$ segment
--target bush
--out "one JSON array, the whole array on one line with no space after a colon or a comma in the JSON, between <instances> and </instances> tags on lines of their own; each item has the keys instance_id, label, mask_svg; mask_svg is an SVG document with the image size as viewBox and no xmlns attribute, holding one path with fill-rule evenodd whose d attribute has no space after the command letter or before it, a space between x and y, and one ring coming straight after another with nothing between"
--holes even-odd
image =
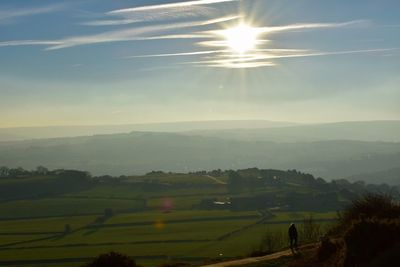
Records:
<instances>
[{"instance_id":1,"label":"bush","mask_svg":"<svg viewBox=\"0 0 400 267\"><path fill-rule=\"evenodd\" d=\"M317 254L318 261L324 261L328 259L333 255L335 254L338 249L338 246L328 238L324 238L321 242L320 246L318 247Z\"/></svg>"},{"instance_id":2,"label":"bush","mask_svg":"<svg viewBox=\"0 0 400 267\"><path fill-rule=\"evenodd\" d=\"M400 217L400 206L388 195L369 194L353 202L342 215L342 222L347 224L352 222L353 220L357 220L370 218L391 219L395 219Z\"/></svg>"},{"instance_id":3,"label":"bush","mask_svg":"<svg viewBox=\"0 0 400 267\"><path fill-rule=\"evenodd\" d=\"M399 236L400 238L400 220L369 219L358 221L353 223L346 233L344 237L347 249L347 253L345 262L346 266L354 266L361 263L367 263L374 259L380 254L392 249L393 247L397 247L400 243ZM397 252L397 260L400 256Z\"/></svg>"},{"instance_id":4,"label":"bush","mask_svg":"<svg viewBox=\"0 0 400 267\"><path fill-rule=\"evenodd\" d=\"M95 258L92 262L85 265L82 267L139 267L134 260L133 260L127 256L116 252L110 252L108 253L99 255L99 256Z\"/></svg>"},{"instance_id":5,"label":"bush","mask_svg":"<svg viewBox=\"0 0 400 267\"><path fill-rule=\"evenodd\" d=\"M191 265L187 263L183 263L175 262L177 263L171 262L169 263L164 263L159 266L160 267L190 267Z\"/></svg>"},{"instance_id":6,"label":"bush","mask_svg":"<svg viewBox=\"0 0 400 267\"><path fill-rule=\"evenodd\" d=\"M395 246L382 253L379 254L376 258L371 261L370 266L371 267L379 267L383 266L388 267L397 267L399 262L400 262L400 257L399 253L400 249L400 243L397 243Z\"/></svg>"},{"instance_id":7,"label":"bush","mask_svg":"<svg viewBox=\"0 0 400 267\"><path fill-rule=\"evenodd\" d=\"M310 259L300 260L296 260L291 266L301 267L308 266L338 266L351 267L355 266L370 267L376 267L381 266L390 267L399 266L400 258L400 204L387 195L367 195L360 199L355 201L341 214L338 227L331 234L335 235L333 239L326 238L322 240L320 245L316 252Z\"/></svg>"}]
</instances>

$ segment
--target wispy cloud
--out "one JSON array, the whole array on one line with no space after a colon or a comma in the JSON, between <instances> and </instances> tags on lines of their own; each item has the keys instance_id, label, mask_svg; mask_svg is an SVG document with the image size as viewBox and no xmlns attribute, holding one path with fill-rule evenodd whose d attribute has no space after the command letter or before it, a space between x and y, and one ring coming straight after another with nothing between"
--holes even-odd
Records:
<instances>
[{"instance_id":1,"label":"wispy cloud","mask_svg":"<svg viewBox=\"0 0 400 267\"><path fill-rule=\"evenodd\" d=\"M144 55L132 56L126 57L127 59L132 58L143 58L162 57L167 57L186 56L190 56L201 55L214 54L224 52L221 50L215 50L213 51L202 51L190 52L178 53L160 54Z\"/></svg>"},{"instance_id":2,"label":"wispy cloud","mask_svg":"<svg viewBox=\"0 0 400 267\"><path fill-rule=\"evenodd\" d=\"M215 9L209 5L221 3L236 2L239 0L198 0L194 1L174 2L172 3L140 6L115 10L106 13L105 15L122 17L123 19L108 20L85 23L85 25L94 26L104 26L112 24L113 25L119 25L128 24L129 20L142 22L149 21L157 21L202 16L211 17L216 15Z\"/></svg>"},{"instance_id":3,"label":"wispy cloud","mask_svg":"<svg viewBox=\"0 0 400 267\"><path fill-rule=\"evenodd\" d=\"M252 29L259 35L280 32L298 30L312 29L325 28L337 28L355 25L362 25L370 22L363 20L354 20L356 21L351 21L340 23L304 23L285 25L281 26L261 27L253 27ZM219 30L208 31L207 33L213 34L217 36L225 36L227 29Z\"/></svg>"},{"instance_id":4,"label":"wispy cloud","mask_svg":"<svg viewBox=\"0 0 400 267\"><path fill-rule=\"evenodd\" d=\"M275 51L274 49L266 50L258 50L266 53L257 53L249 54L242 56L237 56L230 54L222 54L214 58L191 62L188 62L184 64L191 64L197 66L217 67L228 68L244 68L247 66L251 67L251 68L263 66L274 66L277 64L271 60L289 58L312 57L321 56L325 56L344 55L366 53L374 53L385 52L389 51L400 50L400 48L384 48L380 49L351 50L347 51L334 51L326 52L303 50L287 50L287 51L279 49Z\"/></svg>"},{"instance_id":5,"label":"wispy cloud","mask_svg":"<svg viewBox=\"0 0 400 267\"><path fill-rule=\"evenodd\" d=\"M160 35L154 36L138 37L133 40L136 40L140 41L151 40L160 40L179 39L197 39L212 38L212 36L211 35L201 34L193 33L195 34L178 34Z\"/></svg>"},{"instance_id":6,"label":"wispy cloud","mask_svg":"<svg viewBox=\"0 0 400 267\"><path fill-rule=\"evenodd\" d=\"M165 31L182 29L187 28L191 28L216 24L240 18L240 16L227 16L220 18L202 21L195 21L185 22L138 27L109 31L98 34L76 36L53 40L17 40L0 42L0 46L15 46L38 45L49 46L44 50L54 50L76 46L85 45L114 42L131 41L156 40L169 39L180 39L203 38L208 38L213 37L204 33L194 34L173 34L150 36L144 36L147 34L155 33Z\"/></svg>"},{"instance_id":7,"label":"wispy cloud","mask_svg":"<svg viewBox=\"0 0 400 267\"><path fill-rule=\"evenodd\" d=\"M274 60L285 58L307 57L376 52L388 51L392 49L381 49L323 52L295 49L261 49L270 41L263 38L274 33L314 29L337 28L367 24L367 21L360 20L336 23L302 23L279 26L261 27L251 27L251 30L256 32L257 38L254 42L255 48L245 54L236 54L231 51L227 34L231 29L224 29L183 33L173 31L189 28L202 27L239 19L243 16L239 14L212 19L158 24L120 29L93 34L67 37L53 40L19 40L0 42L0 47L9 46L39 45L46 46L45 50L55 50L77 46L116 42L143 40L186 39L209 39L196 41L195 44L211 48L209 50L171 53L158 53L146 55L135 55L124 58L189 57L197 56L199 60L186 63L195 66L221 67L230 68L251 68L272 66L276 64ZM145 21L169 18L176 18L180 16L197 16L202 12L206 14L212 10L207 5L220 3L237 2L237 0L194 0L196 1L177 2L165 4L143 6L114 10L106 13L106 16L119 16L119 19L112 19L96 20L80 23L89 26L111 26L126 25ZM0 19L51 12L59 9L61 6L51 6L41 8L21 10L6 15L0 12Z\"/></svg>"},{"instance_id":8,"label":"wispy cloud","mask_svg":"<svg viewBox=\"0 0 400 267\"><path fill-rule=\"evenodd\" d=\"M109 26L124 25L131 24L143 21L139 19L117 19L115 20L97 20L85 22L81 23L81 25L90 26Z\"/></svg>"},{"instance_id":9,"label":"wispy cloud","mask_svg":"<svg viewBox=\"0 0 400 267\"><path fill-rule=\"evenodd\" d=\"M83 23L81 25L94 26L124 25L139 22L160 21L162 20L177 19L202 16L211 17L216 15L215 9L208 5L213 4L227 2L233 2L238 0L198 0L196 1L176 2L167 4L151 5L120 9L107 12L105 15L109 17L120 17L117 19L113 19L97 20Z\"/></svg>"},{"instance_id":10,"label":"wispy cloud","mask_svg":"<svg viewBox=\"0 0 400 267\"><path fill-rule=\"evenodd\" d=\"M72 37L59 40L55 41L61 43L47 48L46 50L53 50L70 47L82 45L95 44L101 43L116 42L138 40L144 40L152 37L144 37L141 35L150 33L163 31L204 26L215 24L230 20L236 19L239 16L231 16L202 21L197 21L174 23L157 25L153 26L146 26L121 30L111 31L99 34L82 36Z\"/></svg>"},{"instance_id":11,"label":"wispy cloud","mask_svg":"<svg viewBox=\"0 0 400 267\"><path fill-rule=\"evenodd\" d=\"M136 23L141 22L152 22L169 20L174 19L180 19L194 17L205 16L209 17L214 14L214 8L206 7L198 7L186 8L178 10L168 10L146 11L123 13L111 14L113 13L105 13L107 19L90 21L82 23L80 25L93 26L105 26L124 25ZM111 20L110 17L114 17Z\"/></svg>"},{"instance_id":12,"label":"wispy cloud","mask_svg":"<svg viewBox=\"0 0 400 267\"><path fill-rule=\"evenodd\" d=\"M83 45L126 41L145 40L175 39L192 38L206 38L211 36L204 34L175 34L155 36L145 36L143 35L165 31L204 26L215 24L236 19L241 16L227 16L219 18L208 20L184 22L137 27L120 30L109 31L98 34L76 36L53 40L19 40L0 42L0 46L11 46L34 45L45 45L49 46L44 50L54 50L71 47Z\"/></svg>"},{"instance_id":13,"label":"wispy cloud","mask_svg":"<svg viewBox=\"0 0 400 267\"><path fill-rule=\"evenodd\" d=\"M141 22L155 21L162 20L166 19L171 17L161 14L154 14L154 12L153 11L151 15L146 15L143 14L139 16L138 15L123 19L111 19L97 20L79 23L82 25L89 26L109 26L126 25ZM227 21L241 18L243 16L241 15L231 15L233 16L228 16L220 18L218 18L214 20L210 20L211 23L218 23ZM181 17L189 17L193 15L193 14L186 12L182 12L184 13L180 13L176 16L174 16L174 18Z\"/></svg>"},{"instance_id":14,"label":"wispy cloud","mask_svg":"<svg viewBox=\"0 0 400 267\"><path fill-rule=\"evenodd\" d=\"M52 5L40 7L36 7L14 8L7 8L5 7L1 8L0 13L0 22L3 21L9 21L17 18L36 15L44 14L59 11L65 8L65 5L61 4L54 4L56 5Z\"/></svg>"},{"instance_id":15,"label":"wispy cloud","mask_svg":"<svg viewBox=\"0 0 400 267\"><path fill-rule=\"evenodd\" d=\"M369 22L359 20L355 21L352 21L336 23L306 23L285 25L281 26L259 27L247 27L255 37L254 38L253 44L256 48L244 54L237 54L235 51L231 51L231 53L215 55L211 60L205 60L198 64L206 64L207 66L232 67L237 64L237 65L242 67L247 65L243 63L258 62L259 64L251 64L251 67L259 66L269 66L276 65L270 60L279 58L298 57L310 56L327 55L327 53L309 53L308 51L282 50L273 50L259 49L271 40L261 39L265 36L269 36L274 33L291 31L295 31L311 29L336 28L358 25L363 25ZM197 42L198 45L213 48L232 48L230 37L235 32L235 28L229 28L227 29L215 30L202 32L205 34L214 35L214 39ZM262 64L260 65L260 60Z\"/></svg>"},{"instance_id":16,"label":"wispy cloud","mask_svg":"<svg viewBox=\"0 0 400 267\"><path fill-rule=\"evenodd\" d=\"M368 21L364 20L353 20L355 21L351 21L340 23L312 23L296 24L281 26L267 27L263 27L259 28L260 32L263 33L269 33L286 31L299 30L308 29L329 28L337 28L349 26L360 25L364 25L369 23Z\"/></svg>"},{"instance_id":17,"label":"wispy cloud","mask_svg":"<svg viewBox=\"0 0 400 267\"><path fill-rule=\"evenodd\" d=\"M179 2L164 4L154 5L150 5L137 7L121 9L110 11L109 14L117 14L132 13L137 12L157 10L166 9L178 9L188 7L192 7L202 5L207 5L226 2L235 2L238 0L197 0L195 1L191 1Z\"/></svg>"},{"instance_id":18,"label":"wispy cloud","mask_svg":"<svg viewBox=\"0 0 400 267\"><path fill-rule=\"evenodd\" d=\"M269 67L276 66L277 62L272 61L287 58L293 58L308 57L325 56L344 55L366 53L375 53L399 50L399 48L384 48L380 49L351 50L347 51L332 51L328 52L299 49L257 49L252 53L240 56L233 54L228 50L218 50L202 51L162 54L145 55L131 56L126 58L146 58L169 57L181 57L200 56L207 55L198 61L185 62L181 64L188 64L193 66L206 67L231 68L248 68Z\"/></svg>"},{"instance_id":19,"label":"wispy cloud","mask_svg":"<svg viewBox=\"0 0 400 267\"><path fill-rule=\"evenodd\" d=\"M61 41L45 40L17 40L15 41L8 41L0 42L0 47L13 46L23 46L40 45L57 45L62 43Z\"/></svg>"},{"instance_id":20,"label":"wispy cloud","mask_svg":"<svg viewBox=\"0 0 400 267\"><path fill-rule=\"evenodd\" d=\"M139 55L126 57L124 57L128 59L131 58L142 58L163 57L187 56L203 55L218 54L220 54L215 57L232 57L236 58L238 56L233 54L232 54L230 50L211 50L207 51L197 51L193 52L171 53L159 54L143 55ZM277 55L284 55L294 53L307 52L310 50L294 49L258 49L255 51L260 52L266 52Z\"/></svg>"},{"instance_id":21,"label":"wispy cloud","mask_svg":"<svg viewBox=\"0 0 400 267\"><path fill-rule=\"evenodd\" d=\"M263 62L229 62L222 64L212 64L204 65L202 66L211 67L220 68L239 69L255 68L264 67L271 67L276 65L275 63L267 61Z\"/></svg>"}]
</instances>

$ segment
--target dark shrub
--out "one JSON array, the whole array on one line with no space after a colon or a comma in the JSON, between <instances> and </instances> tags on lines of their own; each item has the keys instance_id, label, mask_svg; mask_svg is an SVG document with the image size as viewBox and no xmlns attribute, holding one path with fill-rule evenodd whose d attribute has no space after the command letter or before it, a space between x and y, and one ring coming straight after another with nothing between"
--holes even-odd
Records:
<instances>
[{"instance_id":1,"label":"dark shrub","mask_svg":"<svg viewBox=\"0 0 400 267\"><path fill-rule=\"evenodd\" d=\"M395 246L382 253L381 253L374 259L372 261L369 265L371 266L369 267L379 267L383 266L388 267L395 267L399 266L400 258L400 242L398 242Z\"/></svg>"},{"instance_id":2,"label":"dark shrub","mask_svg":"<svg viewBox=\"0 0 400 267\"><path fill-rule=\"evenodd\" d=\"M169 262L171 263L164 263L159 266L160 267L190 267L191 265L187 263L181 263L177 262L175 263Z\"/></svg>"},{"instance_id":3,"label":"dark shrub","mask_svg":"<svg viewBox=\"0 0 400 267\"><path fill-rule=\"evenodd\" d=\"M116 252L110 252L108 253L99 255L99 256L95 258L92 262L85 265L82 267L138 267L140 266L136 265L135 261L131 259L127 256Z\"/></svg>"},{"instance_id":4,"label":"dark shrub","mask_svg":"<svg viewBox=\"0 0 400 267\"><path fill-rule=\"evenodd\" d=\"M347 250L345 264L347 266L354 266L367 263L377 258L381 254L391 250L395 247L398 247L400 232L400 220L367 219L356 222L355 221L345 234L344 239L346 244ZM398 259L400 256L399 252L397 252Z\"/></svg>"},{"instance_id":5,"label":"dark shrub","mask_svg":"<svg viewBox=\"0 0 400 267\"><path fill-rule=\"evenodd\" d=\"M338 246L328 238L324 238L321 242L320 246L318 247L317 254L318 261L324 261L328 259L333 255L335 254L338 249Z\"/></svg>"},{"instance_id":6,"label":"dark shrub","mask_svg":"<svg viewBox=\"0 0 400 267\"><path fill-rule=\"evenodd\" d=\"M396 204L391 196L385 195L370 194L359 199L354 201L350 207L342 214L342 223L349 223L354 220L357 220L370 218L391 219L395 219L400 218L400 205Z\"/></svg>"}]
</instances>

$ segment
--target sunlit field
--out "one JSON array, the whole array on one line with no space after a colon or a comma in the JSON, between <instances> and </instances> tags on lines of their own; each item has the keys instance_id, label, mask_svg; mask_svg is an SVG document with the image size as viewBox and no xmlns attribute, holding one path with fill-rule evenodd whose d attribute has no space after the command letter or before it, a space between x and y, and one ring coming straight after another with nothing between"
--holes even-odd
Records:
<instances>
[{"instance_id":1,"label":"sunlit field","mask_svg":"<svg viewBox=\"0 0 400 267\"><path fill-rule=\"evenodd\" d=\"M154 173L143 176L125 177L117 182L101 180L83 188L53 197L33 199L3 201L0 205L0 264L5 265L38 266L78 266L101 253L116 251L126 254L134 258L141 264L149 267L171 260L198 264L215 260L221 260L247 256L259 247L265 233L272 233L280 237L275 249L287 247L287 228L290 223L295 222L301 230L304 219L312 215L321 235L334 223L337 217L336 211L311 212L307 211L272 211L249 207L244 210L233 211L230 206L209 208L204 208L204 201L210 199L219 200L222 204L233 197L244 198L268 194L281 194L282 186L261 187L234 189L228 186L230 179L227 174L221 172L218 177L202 174L176 174ZM288 181L284 186L285 190L298 190L295 192L307 194L312 193L312 189ZM54 176L37 177L46 185L56 181L61 182L65 179ZM19 183L25 185L35 178L20 178ZM251 169L242 173L248 175L257 174L257 170ZM11 182L4 180L2 186L15 186Z\"/></svg>"},{"instance_id":2,"label":"sunlit field","mask_svg":"<svg viewBox=\"0 0 400 267\"><path fill-rule=\"evenodd\" d=\"M92 225L97 216L73 216L67 217L1 221L0 226L2 230L0 234L0 254L1 262L24 262L23 266L64 266L78 266L87 259L108 251L118 251L134 257L139 263L149 267L172 259L197 263L203 262L209 259L218 259L233 258L248 255L254 249L258 247L265 232L272 231L286 234L288 224L292 221L298 221L301 228L302 215L309 215L309 212L299 213L278 213L273 219L260 223L261 215L255 212L203 211L189 210L191 211L173 211L167 214L159 211L127 213L114 216L100 225ZM335 219L336 213L313 213L315 220L322 219ZM71 228L70 232L64 234L65 224L69 224ZM327 221L321 225L330 225ZM288 244L281 244L284 248ZM51 263L45 264L48 259Z\"/></svg>"}]
</instances>

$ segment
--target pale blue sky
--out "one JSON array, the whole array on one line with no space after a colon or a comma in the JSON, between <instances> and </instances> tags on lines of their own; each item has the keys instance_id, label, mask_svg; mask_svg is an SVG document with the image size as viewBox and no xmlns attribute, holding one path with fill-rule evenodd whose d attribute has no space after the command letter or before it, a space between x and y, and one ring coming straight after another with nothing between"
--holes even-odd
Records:
<instances>
[{"instance_id":1,"label":"pale blue sky","mask_svg":"<svg viewBox=\"0 0 400 267\"><path fill-rule=\"evenodd\" d=\"M156 1L121 0L115 1L84 0L64 1L32 0L2 0L0 6L0 127L58 125L112 124L200 120L241 119L258 119L303 122L320 122L358 120L400 119L400 1L355 0L351 1L337 0L326 1L314 0L234 0ZM215 44L220 39L214 32L235 26L242 21L264 31L256 50L244 67L231 61L236 55L226 51L227 47L201 45L205 42Z\"/></svg>"}]
</instances>

